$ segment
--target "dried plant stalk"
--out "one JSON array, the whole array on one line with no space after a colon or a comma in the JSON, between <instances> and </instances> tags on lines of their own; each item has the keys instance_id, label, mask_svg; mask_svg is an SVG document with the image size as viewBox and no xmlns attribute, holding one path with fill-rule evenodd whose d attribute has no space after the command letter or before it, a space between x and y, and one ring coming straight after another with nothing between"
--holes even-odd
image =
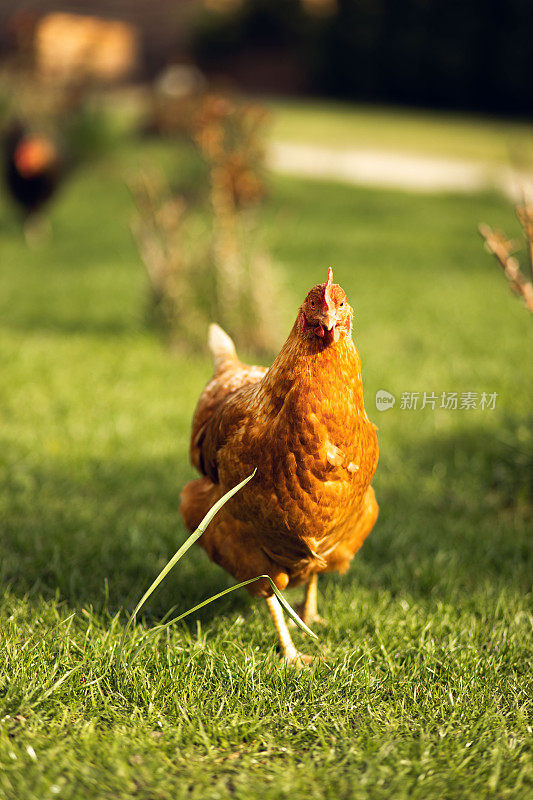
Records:
<instances>
[{"instance_id":1,"label":"dried plant stalk","mask_svg":"<svg viewBox=\"0 0 533 800\"><path fill-rule=\"evenodd\" d=\"M529 268L531 277L533 278L533 207L525 202L523 206L517 206L516 209L517 215L525 234L528 244Z\"/></svg>"},{"instance_id":2,"label":"dried plant stalk","mask_svg":"<svg viewBox=\"0 0 533 800\"><path fill-rule=\"evenodd\" d=\"M212 321L220 323L245 350L271 354L280 344L279 335L283 328L286 293L281 291L281 280L268 255L258 244L258 209L265 195L263 130L267 114L260 108L239 105L223 97L210 96L204 102L194 124L193 137L207 164L210 226L207 231L194 231L192 227L204 217L203 209L194 209L181 198L173 198L164 179L142 175L129 185L138 213L131 227L150 281L151 317L167 333L170 343L181 346L203 346L207 324Z\"/></svg>"},{"instance_id":3,"label":"dried plant stalk","mask_svg":"<svg viewBox=\"0 0 533 800\"><path fill-rule=\"evenodd\" d=\"M479 231L485 241L487 249L493 254L503 270L513 291L518 295L522 297L529 311L533 314L533 283L525 278L518 261L512 254L517 248L501 231L493 231L487 224L480 224ZM533 262L533 209L526 204L521 207L516 207L517 215L522 226L528 243L528 253L530 261L530 267Z\"/></svg>"},{"instance_id":4,"label":"dried plant stalk","mask_svg":"<svg viewBox=\"0 0 533 800\"><path fill-rule=\"evenodd\" d=\"M270 351L277 347L276 327L271 313L266 320L264 297L278 295L277 311L282 307L279 279L267 254L255 248L253 243L257 230L256 211L266 193L264 131L268 116L265 110L258 106L240 105L225 97L213 95L206 98L197 116L193 136L207 164L210 186L210 200L213 213L213 258L216 283L215 313L220 323L228 328L237 341L260 351Z\"/></svg>"},{"instance_id":5,"label":"dried plant stalk","mask_svg":"<svg viewBox=\"0 0 533 800\"><path fill-rule=\"evenodd\" d=\"M137 215L130 226L150 281L150 303L149 314L152 321L165 332L172 346L196 345L195 334L199 335L203 320L194 303L192 279L193 265L187 249L184 235L185 201L179 197L172 197L163 179L159 176L142 174L136 180L130 182L129 187L137 209Z\"/></svg>"}]
</instances>

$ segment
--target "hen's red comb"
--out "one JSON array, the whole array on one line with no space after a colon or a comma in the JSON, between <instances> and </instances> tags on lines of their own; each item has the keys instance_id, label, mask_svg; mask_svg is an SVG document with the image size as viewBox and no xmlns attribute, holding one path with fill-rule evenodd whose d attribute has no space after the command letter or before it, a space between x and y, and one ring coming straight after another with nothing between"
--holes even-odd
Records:
<instances>
[{"instance_id":1,"label":"hen's red comb","mask_svg":"<svg viewBox=\"0 0 533 800\"><path fill-rule=\"evenodd\" d=\"M330 266L328 269L328 278L324 288L324 297L328 310L333 301L330 293L331 291L333 276L332 268Z\"/></svg>"}]
</instances>

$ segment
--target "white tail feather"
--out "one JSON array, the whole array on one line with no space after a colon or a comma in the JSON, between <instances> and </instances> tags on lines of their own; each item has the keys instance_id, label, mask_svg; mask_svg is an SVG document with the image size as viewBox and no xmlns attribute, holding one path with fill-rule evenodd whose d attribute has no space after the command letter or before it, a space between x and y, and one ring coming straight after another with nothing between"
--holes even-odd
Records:
<instances>
[{"instance_id":1,"label":"white tail feather","mask_svg":"<svg viewBox=\"0 0 533 800\"><path fill-rule=\"evenodd\" d=\"M208 346L213 356L215 370L217 370L226 362L236 360L236 352L234 344L230 336L218 325L213 323L209 326L208 339Z\"/></svg>"}]
</instances>

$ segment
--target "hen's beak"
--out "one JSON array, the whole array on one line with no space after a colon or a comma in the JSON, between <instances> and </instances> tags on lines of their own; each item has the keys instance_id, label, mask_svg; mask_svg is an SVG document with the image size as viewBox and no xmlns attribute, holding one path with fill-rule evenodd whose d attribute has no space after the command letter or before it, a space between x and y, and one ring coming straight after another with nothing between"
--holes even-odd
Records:
<instances>
[{"instance_id":1,"label":"hen's beak","mask_svg":"<svg viewBox=\"0 0 533 800\"><path fill-rule=\"evenodd\" d=\"M320 321L326 330L331 331L337 323L338 321L336 314L331 312L328 312L321 317Z\"/></svg>"}]
</instances>

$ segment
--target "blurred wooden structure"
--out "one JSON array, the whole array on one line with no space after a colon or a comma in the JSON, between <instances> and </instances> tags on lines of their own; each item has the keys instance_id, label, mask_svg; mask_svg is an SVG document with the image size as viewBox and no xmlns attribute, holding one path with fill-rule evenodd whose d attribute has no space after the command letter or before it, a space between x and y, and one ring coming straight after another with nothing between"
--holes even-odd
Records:
<instances>
[{"instance_id":1,"label":"blurred wooden structure","mask_svg":"<svg viewBox=\"0 0 533 800\"><path fill-rule=\"evenodd\" d=\"M189 21L191 12L198 4L198 0L100 0L1 0L0 5L0 56L19 50L22 46L28 53L28 42L32 42L39 25L47 17L55 16L59 14L93 18L96 22L123 23L131 30L137 31L137 55L139 62L138 74L141 78L152 77L169 63L185 61L188 50ZM119 34L115 40L117 53L109 57L109 40L102 44L102 50L98 56L100 62L99 73L118 71L119 51L123 60L126 47L124 34ZM61 45L62 54L57 53L57 61L66 59L66 47ZM51 61L47 56L47 69Z\"/></svg>"},{"instance_id":2,"label":"blurred wooden structure","mask_svg":"<svg viewBox=\"0 0 533 800\"><path fill-rule=\"evenodd\" d=\"M100 19L96 17L61 13L53 13L45 16L36 23L34 42L34 57L37 74L44 79L62 83L94 81L107 83L124 80L132 76L138 67L139 55L138 32L133 25L121 21Z\"/></svg>"}]
</instances>

